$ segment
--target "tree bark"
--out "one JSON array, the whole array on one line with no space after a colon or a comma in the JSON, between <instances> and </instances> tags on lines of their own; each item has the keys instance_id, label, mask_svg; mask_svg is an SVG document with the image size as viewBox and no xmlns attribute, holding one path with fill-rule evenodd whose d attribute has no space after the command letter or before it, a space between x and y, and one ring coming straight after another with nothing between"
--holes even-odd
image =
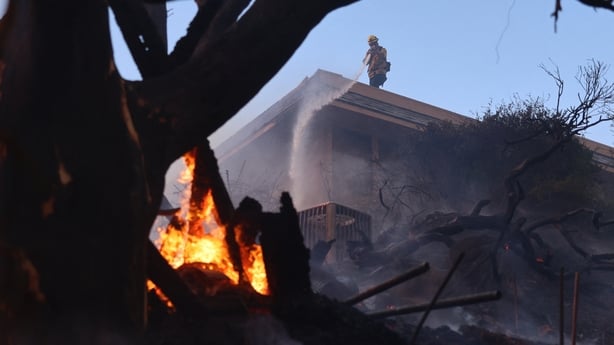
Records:
<instances>
[{"instance_id":1,"label":"tree bark","mask_svg":"<svg viewBox=\"0 0 614 345\"><path fill-rule=\"evenodd\" d=\"M145 319L144 248L146 237L142 235L152 219L146 216L155 209L147 186L140 154L139 141L126 106L123 84L113 64L106 3L102 0L90 1L73 0L57 2L21 0L10 2L2 33L3 60L6 65L2 79L0 107L0 141L6 152L0 164L2 210L0 214L1 241L23 249L37 270L46 307L42 323L49 326L46 331L56 334L72 333L73 321L80 320L84 329L97 329L124 334L143 328ZM32 320L23 316L24 329L28 329Z\"/></svg>"},{"instance_id":2,"label":"tree bark","mask_svg":"<svg viewBox=\"0 0 614 345\"><path fill-rule=\"evenodd\" d=\"M188 46L180 58L167 65L149 20L121 20L132 40L140 35L148 36L138 59L149 80L132 84L122 81L114 65L108 23L108 6L105 0L67 0L56 2L40 0L12 0L0 25L0 246L23 252L26 260L32 262L44 298L40 308L32 314L14 313L26 335L50 338L102 331L127 335L138 333L145 323L145 253L147 237L161 198L166 170L173 161L202 141L238 111L284 64L310 31L328 12L358 0L325 0L311 1L259 0L237 21L213 17L210 23L215 30L208 32L207 25L191 33L201 36L197 44ZM220 15L231 15L243 1L235 1L219 10ZM138 2L132 1L122 11L144 14ZM36 325L43 327L44 332L28 332Z\"/></svg>"},{"instance_id":3,"label":"tree bark","mask_svg":"<svg viewBox=\"0 0 614 345\"><path fill-rule=\"evenodd\" d=\"M335 9L352 3L359 0L281 1L260 0L255 2L241 18L220 35L200 42L190 60L175 70L161 77L142 82L130 83L142 102L149 109L155 109L161 114L172 114L172 135L167 152L167 158L171 162L211 134L228 120L250 100L278 71L300 45L312 28L320 22L326 14Z\"/></svg>"}]
</instances>

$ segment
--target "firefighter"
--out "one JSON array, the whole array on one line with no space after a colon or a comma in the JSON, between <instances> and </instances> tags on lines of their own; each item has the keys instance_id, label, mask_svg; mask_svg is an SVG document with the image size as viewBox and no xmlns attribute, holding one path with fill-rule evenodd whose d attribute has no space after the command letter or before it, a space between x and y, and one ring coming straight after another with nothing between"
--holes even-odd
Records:
<instances>
[{"instance_id":1,"label":"firefighter","mask_svg":"<svg viewBox=\"0 0 614 345\"><path fill-rule=\"evenodd\" d=\"M369 85L380 88L387 79L386 74L389 71L390 65L387 59L387 53L386 49L378 44L379 39L374 35L368 35L368 43L370 47L363 61L364 64L368 65Z\"/></svg>"}]
</instances>

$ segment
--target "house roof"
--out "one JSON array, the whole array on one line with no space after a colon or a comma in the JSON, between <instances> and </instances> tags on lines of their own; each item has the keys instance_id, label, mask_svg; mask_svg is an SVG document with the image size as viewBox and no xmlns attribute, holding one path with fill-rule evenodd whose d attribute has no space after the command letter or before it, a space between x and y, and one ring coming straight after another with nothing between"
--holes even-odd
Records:
<instances>
[{"instance_id":1,"label":"house roof","mask_svg":"<svg viewBox=\"0 0 614 345\"><path fill-rule=\"evenodd\" d=\"M290 109L299 105L302 101L314 98L316 94L324 92L348 89L340 97L333 99L329 105L349 110L407 127L418 128L431 121L444 120L455 122L471 121L471 119L462 115L412 99L348 79L339 74L319 69L313 76L304 79L299 85L261 114L215 148L217 156L221 160L227 155L246 145L276 125L276 119Z\"/></svg>"},{"instance_id":2,"label":"house roof","mask_svg":"<svg viewBox=\"0 0 614 345\"><path fill-rule=\"evenodd\" d=\"M433 121L447 121L458 124L471 122L476 120L472 118L382 89L377 88L346 78L339 74L319 69L310 77L305 78L298 86L245 126L215 148L216 154L220 160L238 150L268 131L276 125L276 119L290 109L299 105L302 101L313 99L316 95L326 93L332 94L341 92L340 96L331 100L329 106L337 107L402 126L418 129ZM613 148L580 136L580 141L587 147L593 151L595 161L607 170L614 172L614 152Z\"/></svg>"}]
</instances>

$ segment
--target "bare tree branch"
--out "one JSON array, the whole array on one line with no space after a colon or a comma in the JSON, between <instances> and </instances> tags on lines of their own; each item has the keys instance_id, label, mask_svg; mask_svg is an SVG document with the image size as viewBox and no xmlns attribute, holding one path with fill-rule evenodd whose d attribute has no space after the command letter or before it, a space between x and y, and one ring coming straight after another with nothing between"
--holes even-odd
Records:
<instances>
[{"instance_id":1,"label":"bare tree branch","mask_svg":"<svg viewBox=\"0 0 614 345\"><path fill-rule=\"evenodd\" d=\"M186 35L179 39L169 57L169 69L171 70L187 62L192 55L200 39L207 31L223 3L223 0L208 0L199 7L198 11L189 26Z\"/></svg>"},{"instance_id":2,"label":"bare tree branch","mask_svg":"<svg viewBox=\"0 0 614 345\"><path fill-rule=\"evenodd\" d=\"M561 0L555 0L555 9L551 16L554 17L554 28L555 34L557 31L557 24L559 15L559 11L560 13L562 11Z\"/></svg>"},{"instance_id":3,"label":"bare tree branch","mask_svg":"<svg viewBox=\"0 0 614 345\"><path fill-rule=\"evenodd\" d=\"M592 222L595 228L595 229L599 229L605 226L609 225L614 224L614 219L607 220L605 221L601 221L601 217L603 216L602 212L596 212L593 217Z\"/></svg>"},{"instance_id":4,"label":"bare tree branch","mask_svg":"<svg viewBox=\"0 0 614 345\"><path fill-rule=\"evenodd\" d=\"M206 46L207 42L218 39L227 30L236 23L238 17L246 8L250 3L250 0L234 0L230 1L224 1L216 16L211 23L209 28L199 44L201 46Z\"/></svg>"},{"instance_id":5,"label":"bare tree branch","mask_svg":"<svg viewBox=\"0 0 614 345\"><path fill-rule=\"evenodd\" d=\"M540 68L547 74L552 78L553 78L557 87L557 95L555 112L556 114L560 113L560 104L561 98L563 94L564 88L564 81L561 77L559 68L555 64L555 70L553 71L547 69L544 64L540 64ZM557 6L560 7L560 3L557 3Z\"/></svg>"},{"instance_id":6,"label":"bare tree branch","mask_svg":"<svg viewBox=\"0 0 614 345\"><path fill-rule=\"evenodd\" d=\"M553 73L541 65L544 71L555 80L557 87L557 110L548 117L529 118L528 121L538 121L535 132L511 143L518 143L529 140L543 134L551 136L554 142L545 150L522 161L511 170L504 182L507 198L505 212L494 216L479 216L480 211L485 201L479 202L468 216L458 216L446 224L432 229L426 233L436 233L445 236L453 236L467 230L487 229L500 232L489 256L494 277L498 280L497 256L507 238L517 241L521 247L511 246L517 252L537 271L550 275L555 275L549 268L542 264L545 259L537 261L533 241L541 248L550 251L549 247L535 231L544 226L553 224L558 225L577 215L585 213L593 214L593 224L597 227L614 222L600 222L601 214L590 208L579 208L558 216L548 218L532 223L523 229L526 219L522 217L514 219L516 209L525 196L519 179L524 173L550 158L554 153L585 130L599 123L613 118L612 105L614 101L614 85L609 83L603 77L607 69L602 63L592 60L588 66L580 68L577 79L585 92L579 97L579 105L561 111L560 106L564 83L557 67ZM559 231L567 242L576 252L589 261L589 265L597 264L586 251L575 243L572 237L565 231ZM614 254L600 254L599 259L614 258Z\"/></svg>"},{"instance_id":7,"label":"bare tree branch","mask_svg":"<svg viewBox=\"0 0 614 345\"><path fill-rule=\"evenodd\" d=\"M577 245L571 236L568 231L565 230L560 227L556 227L560 230L559 231L570 247L585 259L589 257L589 255L584 249Z\"/></svg>"},{"instance_id":8,"label":"bare tree branch","mask_svg":"<svg viewBox=\"0 0 614 345\"><path fill-rule=\"evenodd\" d=\"M614 11L614 7L611 0L578 0L579 2L592 7L596 9L598 8L602 8ZM554 17L554 28L555 34L557 31L557 24L560 12L562 11L561 0L555 0L555 9L551 16Z\"/></svg>"},{"instance_id":9,"label":"bare tree branch","mask_svg":"<svg viewBox=\"0 0 614 345\"><path fill-rule=\"evenodd\" d=\"M612 1L610 0L577 0L580 2L586 5L596 8L602 8L614 11L614 5L612 5Z\"/></svg>"},{"instance_id":10,"label":"bare tree branch","mask_svg":"<svg viewBox=\"0 0 614 345\"><path fill-rule=\"evenodd\" d=\"M577 106L569 107L567 111L568 122L576 127L572 134L577 134L601 122L611 120L614 116L614 111L613 107L614 99L614 83L611 83L604 77L607 72L609 67L601 62L591 59L589 65L579 67L576 79L583 89L584 93L578 95L579 104ZM598 120L592 120L593 117L598 117Z\"/></svg>"},{"instance_id":11,"label":"bare tree branch","mask_svg":"<svg viewBox=\"0 0 614 345\"><path fill-rule=\"evenodd\" d=\"M301 1L297 2L257 0L240 20L219 37L209 42L202 48L197 48L198 53L186 64L161 78L140 83L133 83L132 87L140 93L142 104L174 115L173 124L173 136L166 158L171 161L209 135L229 119L258 92L263 85L277 72L299 46L309 32L328 12L359 0L335 0ZM272 34L276 35L275 39L270 39Z\"/></svg>"},{"instance_id":12,"label":"bare tree branch","mask_svg":"<svg viewBox=\"0 0 614 345\"><path fill-rule=\"evenodd\" d=\"M380 204L387 210L385 217L391 209L391 207L385 204L387 203L384 202L383 193L383 188L387 185L388 181L389 180L385 180L383 186L379 188L378 192Z\"/></svg>"},{"instance_id":13,"label":"bare tree branch","mask_svg":"<svg viewBox=\"0 0 614 345\"><path fill-rule=\"evenodd\" d=\"M474 207L472 211L471 212L471 216L479 216L480 213L483 208L484 207L490 204L491 201L489 200L480 200Z\"/></svg>"},{"instance_id":14,"label":"bare tree branch","mask_svg":"<svg viewBox=\"0 0 614 345\"><path fill-rule=\"evenodd\" d=\"M602 63L591 59L589 66L580 67L577 79L584 91L582 95L578 94L579 104L562 111L559 108L564 84L557 67L554 72L548 70L542 64L541 68L554 79L557 86L557 110L549 122L548 133L556 140L547 150L525 160L515 167L505 179L505 184L508 196L506 219L511 220L517 206L522 199L519 194L521 187L518 182L518 178L528 169L539 163L543 162L577 135L602 122L610 120L614 117L612 106L614 99L614 84L610 83L603 77L608 68ZM594 116L599 116L595 121Z\"/></svg>"},{"instance_id":15,"label":"bare tree branch","mask_svg":"<svg viewBox=\"0 0 614 345\"><path fill-rule=\"evenodd\" d=\"M559 216L557 216L541 220L527 226L523 231L528 235L535 231L541 227L548 225L556 224L560 224L566 221L570 218L577 215L584 213L590 213L592 214L596 212L594 209L586 208L580 208L568 212Z\"/></svg>"},{"instance_id":16,"label":"bare tree branch","mask_svg":"<svg viewBox=\"0 0 614 345\"><path fill-rule=\"evenodd\" d=\"M167 70L166 61L167 55L166 48L143 4L141 0L109 0L109 4L115 16L118 25L120 29L137 66L143 78L153 77L159 75Z\"/></svg>"}]
</instances>

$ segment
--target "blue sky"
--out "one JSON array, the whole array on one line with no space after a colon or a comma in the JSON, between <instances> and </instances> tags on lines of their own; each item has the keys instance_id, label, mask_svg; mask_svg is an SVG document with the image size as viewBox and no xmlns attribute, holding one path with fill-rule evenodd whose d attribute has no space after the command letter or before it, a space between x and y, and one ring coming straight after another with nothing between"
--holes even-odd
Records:
<instances>
[{"instance_id":1,"label":"blue sky","mask_svg":"<svg viewBox=\"0 0 614 345\"><path fill-rule=\"evenodd\" d=\"M614 56L612 38L614 31L614 12L598 10L582 5L576 0L563 0L556 34L551 16L555 1L515 0L487 1L468 0L460 1L362 0L331 13L311 33L290 60L247 106L210 138L214 146L266 109L299 84L303 78L310 76L320 68L354 79L361 66L361 61L367 49L366 39L370 33L380 37L380 44L387 49L392 68L383 89L469 116L480 113L491 101L496 104L508 101L515 95L525 99L528 95L547 98L546 104L554 106L556 87L553 81L540 69L538 65L558 66L566 84L563 106L572 105L580 88L574 79L579 65L585 65L590 58L612 64ZM169 2L169 43L172 49L173 42L183 35L188 24L196 11L196 5L192 0ZM117 66L125 79L139 79L138 74L118 32L115 28L112 32ZM614 135L607 124L587 133L588 138L614 146ZM365 72L357 81L368 82ZM610 70L607 78L614 81L614 71Z\"/></svg>"},{"instance_id":2,"label":"blue sky","mask_svg":"<svg viewBox=\"0 0 614 345\"><path fill-rule=\"evenodd\" d=\"M473 0L460 1L363 0L330 13L310 34L291 59L251 102L211 138L213 145L255 117L299 84L302 79L311 75L319 68L338 73L353 79L361 67L361 61L367 49L366 39L370 33L380 37L380 44L387 48L392 67L384 88L389 91L469 116L482 111L489 102L499 103L510 100L516 94L523 98L529 95L548 98L547 104L554 105L555 84L539 67L540 63L552 66L551 60L558 66L566 83L563 105L572 105L580 88L574 79L579 65L584 65L592 58L611 64L614 57L612 38L614 31L614 13L587 7L574 0L563 0L556 34L553 19L554 0L541 1L529 0L481 1ZM185 32L185 23L192 17L196 7L192 1L178 1L167 5L171 11L169 22L171 41ZM586 137L610 145L614 144L614 136L608 124L588 133ZM358 81L369 82L364 72ZM607 77L614 81L614 72L610 70Z\"/></svg>"}]
</instances>

